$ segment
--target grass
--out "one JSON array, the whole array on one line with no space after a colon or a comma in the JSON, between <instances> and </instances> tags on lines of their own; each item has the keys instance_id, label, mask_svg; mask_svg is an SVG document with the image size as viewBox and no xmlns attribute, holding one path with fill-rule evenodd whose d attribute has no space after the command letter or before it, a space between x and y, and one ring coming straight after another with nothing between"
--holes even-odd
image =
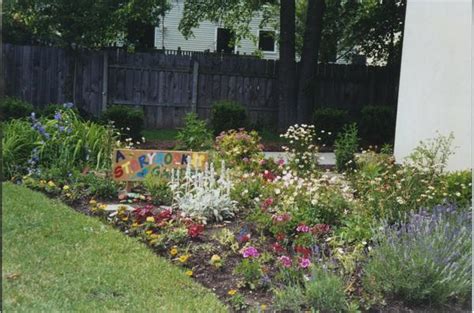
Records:
<instances>
[{"instance_id":1,"label":"grass","mask_svg":"<svg viewBox=\"0 0 474 313\"><path fill-rule=\"evenodd\" d=\"M147 129L142 131L142 135L148 140L159 140L157 141L166 140L175 140L178 130L176 129ZM280 142L284 141L278 134L267 130L264 130L258 133L262 138L262 142Z\"/></svg>"},{"instance_id":2,"label":"grass","mask_svg":"<svg viewBox=\"0 0 474 313\"><path fill-rule=\"evenodd\" d=\"M156 256L142 244L135 239L127 237L98 220L76 212L57 201L21 186L5 183L2 191L3 211L3 264L2 271L3 293L3 310L7 312L212 312L225 312L226 308L217 299L214 295L185 275L183 270Z\"/></svg>"},{"instance_id":3,"label":"grass","mask_svg":"<svg viewBox=\"0 0 474 313\"><path fill-rule=\"evenodd\" d=\"M178 130L176 129L147 129L142 131L142 135L147 139L145 140L159 140L157 141L166 140L175 140L177 133L178 135Z\"/></svg>"}]
</instances>

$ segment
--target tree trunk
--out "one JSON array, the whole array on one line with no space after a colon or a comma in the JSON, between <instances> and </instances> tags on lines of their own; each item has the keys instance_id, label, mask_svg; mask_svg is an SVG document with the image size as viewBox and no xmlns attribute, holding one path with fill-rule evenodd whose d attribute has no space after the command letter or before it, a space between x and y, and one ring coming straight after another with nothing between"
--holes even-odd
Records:
<instances>
[{"instance_id":1,"label":"tree trunk","mask_svg":"<svg viewBox=\"0 0 474 313\"><path fill-rule=\"evenodd\" d=\"M311 122L314 104L314 94L315 76L317 68L322 29L323 25L323 17L325 9L325 0L308 0L307 13L301 61L299 65L299 78L297 96L297 102L298 122L306 123Z\"/></svg>"},{"instance_id":2,"label":"tree trunk","mask_svg":"<svg viewBox=\"0 0 474 313\"><path fill-rule=\"evenodd\" d=\"M296 92L297 80L295 56L295 0L281 0L280 13L280 50L279 73L279 109L278 126L279 130L283 130L296 121Z\"/></svg>"}]
</instances>

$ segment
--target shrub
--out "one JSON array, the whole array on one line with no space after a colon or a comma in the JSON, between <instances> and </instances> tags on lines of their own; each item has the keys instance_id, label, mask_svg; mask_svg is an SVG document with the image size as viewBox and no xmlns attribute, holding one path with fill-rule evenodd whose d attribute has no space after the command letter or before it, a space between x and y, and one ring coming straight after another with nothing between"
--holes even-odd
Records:
<instances>
[{"instance_id":1,"label":"shrub","mask_svg":"<svg viewBox=\"0 0 474 313\"><path fill-rule=\"evenodd\" d=\"M241 167L249 169L257 165L259 160L263 158L262 147L260 143L260 138L257 132L253 131L248 132L244 130L231 130L221 133L216 139L215 148L218 154L219 158L225 161L227 166L232 167Z\"/></svg>"},{"instance_id":2,"label":"shrub","mask_svg":"<svg viewBox=\"0 0 474 313\"><path fill-rule=\"evenodd\" d=\"M358 132L357 127L355 123L350 125L346 125L342 133L339 134L334 144L335 148L336 165L336 169L341 172L355 168L355 153L357 152L358 144Z\"/></svg>"},{"instance_id":3,"label":"shrub","mask_svg":"<svg viewBox=\"0 0 474 313\"><path fill-rule=\"evenodd\" d=\"M370 294L393 298L401 300L407 304L444 304L453 299L463 300L470 298L472 281L471 246L471 214L458 210L452 206L436 206L430 214L426 210L409 214L405 224L391 226L384 223L378 232L379 241L374 248L370 259L364 269L363 286Z\"/></svg>"},{"instance_id":4,"label":"shrub","mask_svg":"<svg viewBox=\"0 0 474 313\"><path fill-rule=\"evenodd\" d=\"M236 102L230 101L219 101L214 104L212 108L211 117L211 124L215 135L219 134L223 131L227 131L233 129L245 128L247 125L247 115L244 107Z\"/></svg>"},{"instance_id":5,"label":"shrub","mask_svg":"<svg viewBox=\"0 0 474 313\"><path fill-rule=\"evenodd\" d=\"M320 310L323 312L341 312L346 310L347 306L344 290L344 285L341 278L329 271L314 267L312 272L312 276L310 280L305 283L305 292L307 301L313 309Z\"/></svg>"},{"instance_id":6,"label":"shrub","mask_svg":"<svg viewBox=\"0 0 474 313\"><path fill-rule=\"evenodd\" d=\"M361 112L360 128L362 137L371 144L377 145L381 145L385 143L393 143L395 134L396 112L394 108L387 106L365 106Z\"/></svg>"},{"instance_id":7,"label":"shrub","mask_svg":"<svg viewBox=\"0 0 474 313\"><path fill-rule=\"evenodd\" d=\"M83 183L85 188L86 195L106 200L116 199L117 195L117 183L113 180L107 177L100 177L93 173L89 173L86 175L80 175L78 181L79 183Z\"/></svg>"},{"instance_id":8,"label":"shrub","mask_svg":"<svg viewBox=\"0 0 474 313\"><path fill-rule=\"evenodd\" d=\"M188 113L185 117L185 124L184 128L179 131L177 135L176 139L179 140L183 148L183 149L196 151L203 150L208 150L212 145L212 135L208 129L207 129L205 121L199 120L196 113Z\"/></svg>"},{"instance_id":9,"label":"shrub","mask_svg":"<svg viewBox=\"0 0 474 313\"><path fill-rule=\"evenodd\" d=\"M280 311L300 312L302 307L306 303L304 294L304 290L298 285L290 285L281 289L277 289L274 291L275 299L275 309Z\"/></svg>"},{"instance_id":10,"label":"shrub","mask_svg":"<svg viewBox=\"0 0 474 313\"><path fill-rule=\"evenodd\" d=\"M145 176L144 183L145 188L150 194L152 198L153 203L160 205L171 205L173 196L171 189L169 185L169 181L161 173L159 174L150 173Z\"/></svg>"},{"instance_id":11,"label":"shrub","mask_svg":"<svg viewBox=\"0 0 474 313\"><path fill-rule=\"evenodd\" d=\"M472 170L466 170L464 171L460 171L448 173L441 178L443 182L446 186L447 200L450 202L455 203L458 207L463 208L469 208L472 204Z\"/></svg>"},{"instance_id":12,"label":"shrub","mask_svg":"<svg viewBox=\"0 0 474 313\"><path fill-rule=\"evenodd\" d=\"M317 158L318 148L314 143L316 135L314 126L302 124L300 125L296 124L289 127L286 132L280 136L286 139L287 145L282 147L285 152L289 153L289 167L294 171L303 177L314 172L317 165Z\"/></svg>"},{"instance_id":13,"label":"shrub","mask_svg":"<svg viewBox=\"0 0 474 313\"><path fill-rule=\"evenodd\" d=\"M317 133L324 139L322 143L328 144L332 144L336 135L342 130L345 124L349 122L349 113L347 110L331 108L322 108L315 110L313 118ZM325 133L321 133L322 130Z\"/></svg>"},{"instance_id":14,"label":"shrub","mask_svg":"<svg viewBox=\"0 0 474 313\"><path fill-rule=\"evenodd\" d=\"M31 103L15 98L11 97L7 97L0 100L0 108L1 116L0 120L5 121L27 117L32 113L34 109Z\"/></svg>"},{"instance_id":15,"label":"shrub","mask_svg":"<svg viewBox=\"0 0 474 313\"><path fill-rule=\"evenodd\" d=\"M103 114L102 118L107 121L113 121L116 128L120 130L123 136L128 136L134 139L141 138L141 132L144 126L144 114L142 108L135 108L130 106L122 105L114 105L107 108L107 110Z\"/></svg>"}]
</instances>

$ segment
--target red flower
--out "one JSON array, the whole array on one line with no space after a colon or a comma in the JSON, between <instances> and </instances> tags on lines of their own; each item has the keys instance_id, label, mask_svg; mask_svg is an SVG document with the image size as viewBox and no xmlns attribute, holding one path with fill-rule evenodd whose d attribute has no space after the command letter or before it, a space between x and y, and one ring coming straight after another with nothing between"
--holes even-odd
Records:
<instances>
[{"instance_id":1,"label":"red flower","mask_svg":"<svg viewBox=\"0 0 474 313\"><path fill-rule=\"evenodd\" d=\"M272 244L272 248L274 252L278 254L282 254L282 253L286 252L282 245L278 242L276 242Z\"/></svg>"},{"instance_id":2,"label":"red flower","mask_svg":"<svg viewBox=\"0 0 474 313\"><path fill-rule=\"evenodd\" d=\"M271 172L267 170L266 169L262 175L264 179L271 182L272 181L275 179L275 175Z\"/></svg>"},{"instance_id":3,"label":"red flower","mask_svg":"<svg viewBox=\"0 0 474 313\"><path fill-rule=\"evenodd\" d=\"M152 216L153 216L153 211L154 207L150 205L146 205L146 206L138 208L136 208L133 212L136 218L139 222L143 222L147 217Z\"/></svg>"},{"instance_id":4,"label":"red flower","mask_svg":"<svg viewBox=\"0 0 474 313\"><path fill-rule=\"evenodd\" d=\"M204 225L200 224L192 224L186 229L188 230L188 234L191 238L195 238L199 236L204 230Z\"/></svg>"},{"instance_id":5,"label":"red flower","mask_svg":"<svg viewBox=\"0 0 474 313\"><path fill-rule=\"evenodd\" d=\"M250 234L246 233L245 234L239 235L237 238L237 239L240 243L244 243L250 240Z\"/></svg>"},{"instance_id":6,"label":"red flower","mask_svg":"<svg viewBox=\"0 0 474 313\"><path fill-rule=\"evenodd\" d=\"M285 238L285 234L283 233L279 233L274 237L279 241L283 241Z\"/></svg>"},{"instance_id":7,"label":"red flower","mask_svg":"<svg viewBox=\"0 0 474 313\"><path fill-rule=\"evenodd\" d=\"M172 215L172 209L170 208L168 208L163 210L156 215L155 219L162 221L163 220L167 220L171 219Z\"/></svg>"},{"instance_id":8,"label":"red flower","mask_svg":"<svg viewBox=\"0 0 474 313\"><path fill-rule=\"evenodd\" d=\"M262 205L262 208L264 211L268 209L273 203L274 202L273 198L268 198L265 200L264 201Z\"/></svg>"},{"instance_id":9,"label":"red flower","mask_svg":"<svg viewBox=\"0 0 474 313\"><path fill-rule=\"evenodd\" d=\"M308 258L311 254L311 250L312 249L301 246L296 246L295 248L295 252L301 254L306 258Z\"/></svg>"},{"instance_id":10,"label":"red flower","mask_svg":"<svg viewBox=\"0 0 474 313\"><path fill-rule=\"evenodd\" d=\"M312 227L312 233L316 235L323 235L329 233L330 229L331 229L330 225L326 224L317 224Z\"/></svg>"}]
</instances>

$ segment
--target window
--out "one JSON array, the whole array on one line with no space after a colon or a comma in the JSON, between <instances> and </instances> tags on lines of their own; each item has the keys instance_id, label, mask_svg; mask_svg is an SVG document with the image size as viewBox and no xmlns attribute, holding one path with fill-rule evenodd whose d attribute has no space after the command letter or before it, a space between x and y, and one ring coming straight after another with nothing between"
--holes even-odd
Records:
<instances>
[{"instance_id":1,"label":"window","mask_svg":"<svg viewBox=\"0 0 474 313\"><path fill-rule=\"evenodd\" d=\"M230 46L230 42L231 42L234 36L233 32L231 30L223 28L218 28L217 31L217 43L216 48L217 52L221 52L228 53L230 54L234 52L234 46Z\"/></svg>"},{"instance_id":2,"label":"window","mask_svg":"<svg viewBox=\"0 0 474 313\"><path fill-rule=\"evenodd\" d=\"M259 37L258 47L260 51L274 52L275 50L275 32L273 31L266 31L260 30L259 33Z\"/></svg>"}]
</instances>

